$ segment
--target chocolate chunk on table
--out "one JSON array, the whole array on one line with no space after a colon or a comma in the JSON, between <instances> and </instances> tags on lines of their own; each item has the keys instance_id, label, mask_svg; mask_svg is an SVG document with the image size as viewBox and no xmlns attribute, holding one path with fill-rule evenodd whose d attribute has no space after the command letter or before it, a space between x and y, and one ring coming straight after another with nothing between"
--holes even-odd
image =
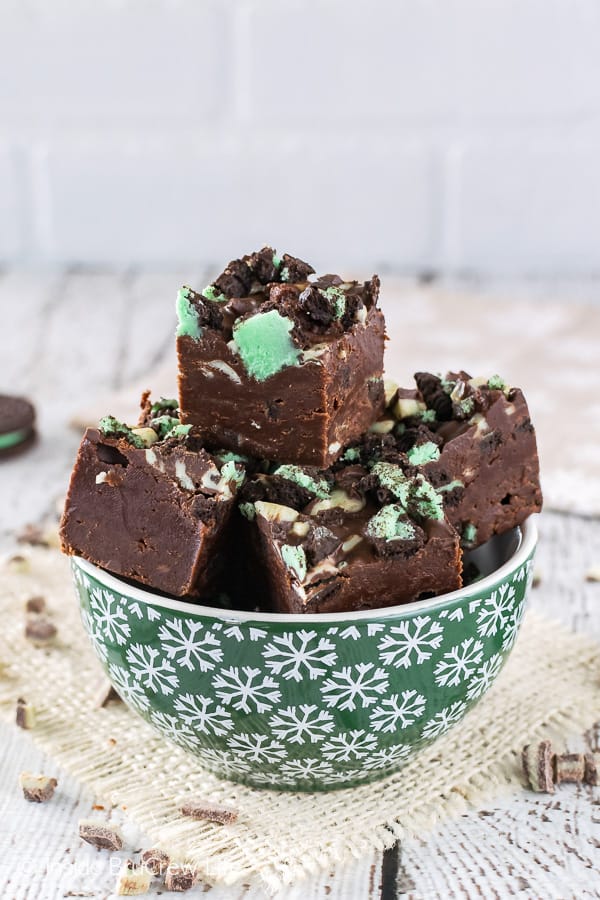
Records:
<instances>
[{"instance_id":1,"label":"chocolate chunk on table","mask_svg":"<svg viewBox=\"0 0 600 900\"><path fill-rule=\"evenodd\" d=\"M399 422L383 437L373 432L351 451L360 459L388 458L398 451L405 453L409 463L424 474L442 495L448 519L459 532L464 547L472 548L520 524L531 514L541 510L542 500L535 433L524 396L520 389L507 386L499 376L489 378L472 378L465 372L446 374L444 378L428 373L416 373L417 389L400 389L392 405L380 421L387 421L391 413Z\"/></svg>"},{"instance_id":2,"label":"chocolate chunk on table","mask_svg":"<svg viewBox=\"0 0 600 900\"><path fill-rule=\"evenodd\" d=\"M278 612L309 613L348 611L390 606L461 588L461 553L457 534L445 517L441 498L421 474L407 474L403 466L379 461L368 470L359 465L342 469L335 474L333 482L313 479L313 499L297 508L268 500L255 499L243 502L239 508L249 521L257 558L267 574L271 607ZM269 484L264 494L277 499L276 490ZM248 483L246 496L255 485Z\"/></svg>"},{"instance_id":3,"label":"chocolate chunk on table","mask_svg":"<svg viewBox=\"0 0 600 900\"><path fill-rule=\"evenodd\" d=\"M221 447L259 458L325 467L338 457L343 447L358 438L380 414L384 405L383 372L384 318L377 305L379 282L377 275L365 283L347 282L330 274L309 283L310 266L289 256L280 258L268 247L258 253L230 263L225 272L201 293L183 287L177 299L179 322L177 344L179 367L179 394L182 421L196 426L209 447Z\"/></svg>"},{"instance_id":4,"label":"chocolate chunk on table","mask_svg":"<svg viewBox=\"0 0 600 900\"><path fill-rule=\"evenodd\" d=\"M131 428L108 417L102 420L98 429L88 429L81 444L70 484L60 531L64 552L81 556L116 574L172 595L196 597L211 590L223 561L222 549L236 493L245 476L243 465L233 460L223 462L206 451L190 426L181 425L174 407L165 401L152 405L144 394L143 425Z\"/></svg>"}]
</instances>

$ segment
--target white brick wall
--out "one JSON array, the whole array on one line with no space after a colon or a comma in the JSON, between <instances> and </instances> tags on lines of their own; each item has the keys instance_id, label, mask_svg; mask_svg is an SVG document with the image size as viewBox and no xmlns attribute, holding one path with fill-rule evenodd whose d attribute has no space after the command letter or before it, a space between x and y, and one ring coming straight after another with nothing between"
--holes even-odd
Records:
<instances>
[{"instance_id":1,"label":"white brick wall","mask_svg":"<svg viewBox=\"0 0 600 900\"><path fill-rule=\"evenodd\" d=\"M266 241L313 259L322 267L412 271L583 275L600 271L600 3L596 0L105 0L0 0L0 264L212 265Z\"/></svg>"}]
</instances>

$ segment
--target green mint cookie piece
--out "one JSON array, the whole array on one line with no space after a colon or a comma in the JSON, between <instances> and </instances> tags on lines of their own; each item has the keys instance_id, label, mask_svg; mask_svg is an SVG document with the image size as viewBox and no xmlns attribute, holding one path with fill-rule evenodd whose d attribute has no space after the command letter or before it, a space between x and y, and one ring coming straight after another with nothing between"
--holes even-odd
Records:
<instances>
[{"instance_id":1,"label":"green mint cookie piece","mask_svg":"<svg viewBox=\"0 0 600 900\"><path fill-rule=\"evenodd\" d=\"M223 293L219 292L213 284L209 284L202 292L202 296L208 300L215 302L227 302L228 299Z\"/></svg>"},{"instance_id":2,"label":"green mint cookie piece","mask_svg":"<svg viewBox=\"0 0 600 900\"><path fill-rule=\"evenodd\" d=\"M241 503L238 508L242 516L249 521L254 521L256 514L256 510L253 502L247 502L245 503Z\"/></svg>"},{"instance_id":3,"label":"green mint cookie piece","mask_svg":"<svg viewBox=\"0 0 600 900\"><path fill-rule=\"evenodd\" d=\"M102 433L107 436L118 437L123 437L131 444L138 449L142 449L146 447L144 440L138 435L134 433L130 427L111 416L104 416L99 423L99 428Z\"/></svg>"},{"instance_id":4,"label":"green mint cookie piece","mask_svg":"<svg viewBox=\"0 0 600 900\"><path fill-rule=\"evenodd\" d=\"M367 536L388 541L399 540L409 540L415 537L415 528L410 522L406 520L406 512L399 504L393 504L384 507L374 516L368 521L365 531Z\"/></svg>"},{"instance_id":5,"label":"green mint cookie piece","mask_svg":"<svg viewBox=\"0 0 600 900\"><path fill-rule=\"evenodd\" d=\"M477 535L477 529L475 525L471 523L467 523L463 530L462 537L464 544L472 544L476 541Z\"/></svg>"},{"instance_id":6,"label":"green mint cookie piece","mask_svg":"<svg viewBox=\"0 0 600 900\"><path fill-rule=\"evenodd\" d=\"M154 402L151 406L151 414L159 413L166 409L178 409L178 400L171 398L167 398L161 397L158 401Z\"/></svg>"},{"instance_id":7,"label":"green mint cookie piece","mask_svg":"<svg viewBox=\"0 0 600 900\"><path fill-rule=\"evenodd\" d=\"M431 440L420 445L413 446L407 453L408 458L411 464L415 466L423 465L439 459L440 455L439 447Z\"/></svg>"},{"instance_id":8,"label":"green mint cookie piece","mask_svg":"<svg viewBox=\"0 0 600 900\"><path fill-rule=\"evenodd\" d=\"M232 451L226 451L216 451L213 455L223 464L230 462L236 462L246 464L249 462L249 457Z\"/></svg>"},{"instance_id":9,"label":"green mint cookie piece","mask_svg":"<svg viewBox=\"0 0 600 900\"><path fill-rule=\"evenodd\" d=\"M294 323L275 310L264 313L258 313L235 324L233 331L233 338L247 373L258 381L263 381L285 368L297 364L301 352L294 344L290 336Z\"/></svg>"},{"instance_id":10,"label":"green mint cookie piece","mask_svg":"<svg viewBox=\"0 0 600 900\"><path fill-rule=\"evenodd\" d=\"M275 269L279 269L281 265L282 260L281 259L275 251L272 258L273 265Z\"/></svg>"},{"instance_id":11,"label":"green mint cookie piece","mask_svg":"<svg viewBox=\"0 0 600 900\"><path fill-rule=\"evenodd\" d=\"M185 287L180 289L177 295L176 306L176 311L178 319L177 336L188 336L198 341L202 336L203 330L199 323L197 311L189 298L189 289Z\"/></svg>"},{"instance_id":12,"label":"green mint cookie piece","mask_svg":"<svg viewBox=\"0 0 600 900\"><path fill-rule=\"evenodd\" d=\"M354 462L360 460L360 453L358 448L348 448L341 457L343 461L348 462Z\"/></svg>"},{"instance_id":13,"label":"green mint cookie piece","mask_svg":"<svg viewBox=\"0 0 600 900\"><path fill-rule=\"evenodd\" d=\"M306 577L307 571L307 565L305 552L302 546L286 545L281 546L281 555L285 564L296 576L298 581L302 583Z\"/></svg>"},{"instance_id":14,"label":"green mint cookie piece","mask_svg":"<svg viewBox=\"0 0 600 900\"><path fill-rule=\"evenodd\" d=\"M245 479L245 471L237 468L234 461L229 461L223 465L220 471L221 473L221 478L224 482L229 483L234 482L239 487Z\"/></svg>"},{"instance_id":15,"label":"green mint cookie piece","mask_svg":"<svg viewBox=\"0 0 600 900\"><path fill-rule=\"evenodd\" d=\"M171 436L170 432L172 431L181 424L179 419L168 415L162 415L151 419L150 424L153 429L158 433L160 440L164 440L167 436Z\"/></svg>"},{"instance_id":16,"label":"green mint cookie piece","mask_svg":"<svg viewBox=\"0 0 600 900\"><path fill-rule=\"evenodd\" d=\"M292 482L307 490L319 499L326 499L330 494L330 486L326 479L315 479L303 470L301 467L290 464L284 464L276 467L273 474Z\"/></svg>"},{"instance_id":17,"label":"green mint cookie piece","mask_svg":"<svg viewBox=\"0 0 600 900\"><path fill-rule=\"evenodd\" d=\"M383 462L377 462L372 468L372 472L377 476L381 485L392 493L403 507L406 509L409 501L410 494L411 482L399 467L391 463Z\"/></svg>"},{"instance_id":18,"label":"green mint cookie piece","mask_svg":"<svg viewBox=\"0 0 600 900\"><path fill-rule=\"evenodd\" d=\"M488 381L488 388L493 389L504 390L507 386L505 381L497 374L490 377Z\"/></svg>"},{"instance_id":19,"label":"green mint cookie piece","mask_svg":"<svg viewBox=\"0 0 600 900\"><path fill-rule=\"evenodd\" d=\"M167 432L166 437L170 438L175 437L183 437L188 435L192 427L192 424L178 424L173 427Z\"/></svg>"},{"instance_id":20,"label":"green mint cookie piece","mask_svg":"<svg viewBox=\"0 0 600 900\"><path fill-rule=\"evenodd\" d=\"M473 413L475 408L474 400L472 397L468 397L460 401L458 404L457 404L461 412L465 417L469 416Z\"/></svg>"},{"instance_id":21,"label":"green mint cookie piece","mask_svg":"<svg viewBox=\"0 0 600 900\"><path fill-rule=\"evenodd\" d=\"M22 430L17 430L0 435L0 449L6 449L15 446L25 440L29 433L28 429L20 429Z\"/></svg>"},{"instance_id":22,"label":"green mint cookie piece","mask_svg":"<svg viewBox=\"0 0 600 900\"><path fill-rule=\"evenodd\" d=\"M417 417L424 423L430 423L435 422L437 417L435 409L427 409L417 414Z\"/></svg>"},{"instance_id":23,"label":"green mint cookie piece","mask_svg":"<svg viewBox=\"0 0 600 900\"><path fill-rule=\"evenodd\" d=\"M344 316L346 309L346 299L344 291L339 287L335 286L331 286L324 289L319 289L319 292L329 301L333 303L334 317L339 320Z\"/></svg>"},{"instance_id":24,"label":"green mint cookie piece","mask_svg":"<svg viewBox=\"0 0 600 900\"><path fill-rule=\"evenodd\" d=\"M414 480L411 492L411 504L417 515L425 519L443 520L444 516L443 499L433 486L422 475L418 475Z\"/></svg>"}]
</instances>

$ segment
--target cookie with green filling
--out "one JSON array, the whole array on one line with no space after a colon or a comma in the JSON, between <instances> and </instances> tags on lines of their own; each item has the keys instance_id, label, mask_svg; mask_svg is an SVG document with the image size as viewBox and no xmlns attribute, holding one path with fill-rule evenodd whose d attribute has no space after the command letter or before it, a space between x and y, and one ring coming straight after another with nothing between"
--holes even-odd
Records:
<instances>
[{"instance_id":1,"label":"cookie with green filling","mask_svg":"<svg viewBox=\"0 0 600 900\"><path fill-rule=\"evenodd\" d=\"M5 459L26 451L34 442L36 438L35 425L35 410L31 402L24 398L8 395L0 395L0 459Z\"/></svg>"},{"instance_id":2,"label":"cookie with green filling","mask_svg":"<svg viewBox=\"0 0 600 900\"><path fill-rule=\"evenodd\" d=\"M314 278L313 268L302 260L266 248L230 262L222 274L200 292L184 286L177 296L178 331L179 399L182 423L194 425L209 446L287 464L327 467L340 455L342 448L365 432L383 410L384 394L382 375L385 322L378 305L379 279L375 276L367 282L347 281L333 274Z\"/></svg>"}]
</instances>

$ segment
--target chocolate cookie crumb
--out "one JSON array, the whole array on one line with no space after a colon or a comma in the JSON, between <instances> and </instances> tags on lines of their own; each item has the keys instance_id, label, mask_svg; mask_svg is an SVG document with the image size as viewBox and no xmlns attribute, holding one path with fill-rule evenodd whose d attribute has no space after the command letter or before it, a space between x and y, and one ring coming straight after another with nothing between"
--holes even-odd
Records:
<instances>
[{"instance_id":1,"label":"chocolate cookie crumb","mask_svg":"<svg viewBox=\"0 0 600 900\"><path fill-rule=\"evenodd\" d=\"M567 782L579 783L584 780L585 768L585 759L583 753L574 753L570 754L556 754L555 761L556 783Z\"/></svg>"},{"instance_id":2,"label":"chocolate cookie crumb","mask_svg":"<svg viewBox=\"0 0 600 900\"><path fill-rule=\"evenodd\" d=\"M38 615L45 612L46 608L46 599L41 595L30 596L26 602L25 607L27 613L36 614Z\"/></svg>"},{"instance_id":3,"label":"chocolate cookie crumb","mask_svg":"<svg viewBox=\"0 0 600 900\"><path fill-rule=\"evenodd\" d=\"M184 815L196 819L204 820L221 824L230 824L236 821L238 817L238 811L234 807L216 804L200 799L187 801L180 808L180 812Z\"/></svg>"},{"instance_id":4,"label":"chocolate cookie crumb","mask_svg":"<svg viewBox=\"0 0 600 900\"><path fill-rule=\"evenodd\" d=\"M552 745L549 740L545 740L536 745L524 745L522 752L522 762L523 770L529 784L533 791L551 793L555 792L554 782Z\"/></svg>"},{"instance_id":5,"label":"chocolate cookie crumb","mask_svg":"<svg viewBox=\"0 0 600 900\"><path fill-rule=\"evenodd\" d=\"M45 646L53 642L57 634L56 626L48 619L41 615L37 615L28 617L25 629L25 637L37 646Z\"/></svg>"},{"instance_id":6,"label":"chocolate cookie crumb","mask_svg":"<svg viewBox=\"0 0 600 900\"><path fill-rule=\"evenodd\" d=\"M15 719L17 726L25 730L30 730L35 728L36 720L35 708L24 699L18 697L16 709L16 719Z\"/></svg>"},{"instance_id":7,"label":"chocolate cookie crumb","mask_svg":"<svg viewBox=\"0 0 600 900\"><path fill-rule=\"evenodd\" d=\"M151 849L144 851L141 856L141 863L147 867L154 875L164 875L170 864L170 857L165 851L155 848L151 848Z\"/></svg>"},{"instance_id":8,"label":"chocolate cookie crumb","mask_svg":"<svg viewBox=\"0 0 600 900\"><path fill-rule=\"evenodd\" d=\"M585 754L585 763L584 780L587 785L597 786L599 783L600 752L595 751Z\"/></svg>"},{"instance_id":9,"label":"chocolate cookie crumb","mask_svg":"<svg viewBox=\"0 0 600 900\"><path fill-rule=\"evenodd\" d=\"M198 880L198 874L194 869L188 866L178 865L170 865L166 872L165 883L166 890L176 892L185 892L195 886Z\"/></svg>"},{"instance_id":10,"label":"chocolate cookie crumb","mask_svg":"<svg viewBox=\"0 0 600 900\"><path fill-rule=\"evenodd\" d=\"M123 839L120 830L117 826L104 822L93 819L84 819L79 821L79 836L88 843L100 849L115 851L123 849Z\"/></svg>"},{"instance_id":11,"label":"chocolate cookie crumb","mask_svg":"<svg viewBox=\"0 0 600 900\"><path fill-rule=\"evenodd\" d=\"M27 772L22 772L19 777L19 782L23 792L24 799L30 802L42 803L51 799L53 795L58 783L56 779L42 774L37 775Z\"/></svg>"}]
</instances>

